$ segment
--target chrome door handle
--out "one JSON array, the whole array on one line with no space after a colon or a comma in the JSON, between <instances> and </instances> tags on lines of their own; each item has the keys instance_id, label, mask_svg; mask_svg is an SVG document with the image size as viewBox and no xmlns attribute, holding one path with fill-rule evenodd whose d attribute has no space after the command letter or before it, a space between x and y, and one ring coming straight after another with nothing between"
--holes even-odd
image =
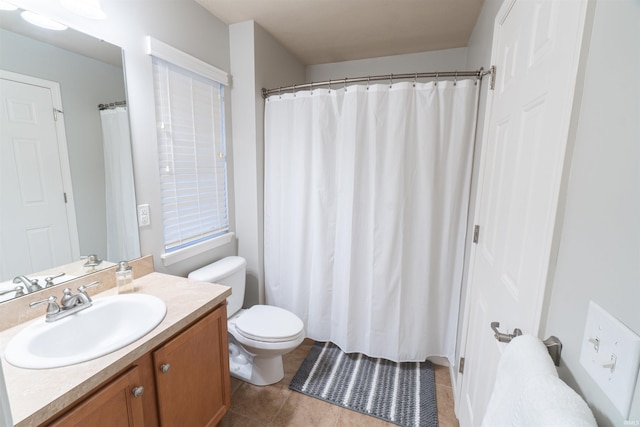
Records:
<instances>
[{"instance_id":1,"label":"chrome door handle","mask_svg":"<svg viewBox=\"0 0 640 427\"><path fill-rule=\"evenodd\" d=\"M494 332L494 336L499 342L503 342L508 343L514 338L518 336L522 335L522 331L518 328L514 329L513 333L509 334L503 333L498 330L500 323L498 322L491 322L491 328Z\"/></svg>"}]
</instances>

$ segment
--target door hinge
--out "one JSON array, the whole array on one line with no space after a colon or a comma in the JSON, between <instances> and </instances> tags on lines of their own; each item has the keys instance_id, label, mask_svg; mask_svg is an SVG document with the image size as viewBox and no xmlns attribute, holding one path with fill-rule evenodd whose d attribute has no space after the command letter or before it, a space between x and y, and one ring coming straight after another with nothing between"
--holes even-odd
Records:
<instances>
[{"instance_id":1,"label":"door hinge","mask_svg":"<svg viewBox=\"0 0 640 427\"><path fill-rule=\"evenodd\" d=\"M63 192L64 203L66 203L64 204L68 203L67 196L66 192Z\"/></svg>"},{"instance_id":2,"label":"door hinge","mask_svg":"<svg viewBox=\"0 0 640 427\"><path fill-rule=\"evenodd\" d=\"M491 90L495 90L496 72L496 66L494 65L493 64L490 68L491 77L490 84L490 88Z\"/></svg>"},{"instance_id":3,"label":"door hinge","mask_svg":"<svg viewBox=\"0 0 640 427\"><path fill-rule=\"evenodd\" d=\"M464 357L460 357L459 364L459 373L462 374L464 373L464 367L465 359Z\"/></svg>"},{"instance_id":4,"label":"door hinge","mask_svg":"<svg viewBox=\"0 0 640 427\"><path fill-rule=\"evenodd\" d=\"M478 243L479 233L480 227L479 225L475 225L474 227L473 236L473 243Z\"/></svg>"},{"instance_id":5,"label":"door hinge","mask_svg":"<svg viewBox=\"0 0 640 427\"><path fill-rule=\"evenodd\" d=\"M58 119L58 113L63 114L63 111L55 108L53 108L53 111L54 121L57 121Z\"/></svg>"}]
</instances>

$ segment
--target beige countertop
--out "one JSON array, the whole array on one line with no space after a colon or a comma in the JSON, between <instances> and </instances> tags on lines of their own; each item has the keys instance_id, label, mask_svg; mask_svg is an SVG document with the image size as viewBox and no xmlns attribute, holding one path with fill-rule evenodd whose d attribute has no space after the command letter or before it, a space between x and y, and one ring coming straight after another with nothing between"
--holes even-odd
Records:
<instances>
[{"instance_id":1,"label":"beige countertop","mask_svg":"<svg viewBox=\"0 0 640 427\"><path fill-rule=\"evenodd\" d=\"M2 358L2 362L14 424L18 426L36 426L53 416L128 366L142 356L158 346L204 314L223 302L231 293L230 287L200 282L154 272L146 275L135 280L138 292L153 295L162 299L167 304L167 313L162 322L144 337L110 354L85 362L65 367L35 370L18 368L11 365ZM28 321L0 332L0 353L4 355L4 348L10 339L32 321ZM113 288L91 296L96 299L116 294L117 289Z\"/></svg>"}]
</instances>

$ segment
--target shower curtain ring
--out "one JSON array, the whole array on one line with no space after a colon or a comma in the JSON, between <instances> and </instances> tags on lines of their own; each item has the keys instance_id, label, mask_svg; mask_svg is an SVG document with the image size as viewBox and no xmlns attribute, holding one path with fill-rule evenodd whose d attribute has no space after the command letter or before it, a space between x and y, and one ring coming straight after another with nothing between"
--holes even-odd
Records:
<instances>
[{"instance_id":1,"label":"shower curtain ring","mask_svg":"<svg viewBox=\"0 0 640 427\"><path fill-rule=\"evenodd\" d=\"M367 85L366 89L369 90L370 80L370 76L368 76L367 79Z\"/></svg>"},{"instance_id":2,"label":"shower curtain ring","mask_svg":"<svg viewBox=\"0 0 640 427\"><path fill-rule=\"evenodd\" d=\"M331 88L332 80L329 80L328 83L328 87L329 93L331 92Z\"/></svg>"},{"instance_id":3,"label":"shower curtain ring","mask_svg":"<svg viewBox=\"0 0 640 427\"><path fill-rule=\"evenodd\" d=\"M435 74L435 78L434 85L437 86L438 82L438 78L439 74L437 71Z\"/></svg>"},{"instance_id":4,"label":"shower curtain ring","mask_svg":"<svg viewBox=\"0 0 640 427\"><path fill-rule=\"evenodd\" d=\"M296 97L296 84L293 84L292 89L292 93L293 97Z\"/></svg>"},{"instance_id":5,"label":"shower curtain ring","mask_svg":"<svg viewBox=\"0 0 640 427\"><path fill-rule=\"evenodd\" d=\"M389 87L392 88L393 82L393 75L391 72L390 77L390 83Z\"/></svg>"},{"instance_id":6,"label":"shower curtain ring","mask_svg":"<svg viewBox=\"0 0 640 427\"><path fill-rule=\"evenodd\" d=\"M347 79L345 76L344 83L344 89L346 93L347 90Z\"/></svg>"},{"instance_id":7,"label":"shower curtain ring","mask_svg":"<svg viewBox=\"0 0 640 427\"><path fill-rule=\"evenodd\" d=\"M416 87L418 75L418 74L416 71L414 78L413 87Z\"/></svg>"},{"instance_id":8,"label":"shower curtain ring","mask_svg":"<svg viewBox=\"0 0 640 427\"><path fill-rule=\"evenodd\" d=\"M278 91L279 99L282 99L282 87L279 87Z\"/></svg>"},{"instance_id":9,"label":"shower curtain ring","mask_svg":"<svg viewBox=\"0 0 640 427\"><path fill-rule=\"evenodd\" d=\"M457 84L457 81L458 73L457 70L454 75L454 86L458 85Z\"/></svg>"}]
</instances>

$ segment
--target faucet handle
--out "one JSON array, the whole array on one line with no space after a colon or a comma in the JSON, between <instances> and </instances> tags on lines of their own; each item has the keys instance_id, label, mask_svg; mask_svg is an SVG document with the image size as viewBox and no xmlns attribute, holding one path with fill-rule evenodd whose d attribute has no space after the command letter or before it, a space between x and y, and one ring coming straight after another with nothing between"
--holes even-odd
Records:
<instances>
[{"instance_id":1,"label":"faucet handle","mask_svg":"<svg viewBox=\"0 0 640 427\"><path fill-rule=\"evenodd\" d=\"M53 286L54 285L53 280L60 277L65 275L65 273L63 272L56 275L48 277L45 278L45 288L48 288Z\"/></svg>"},{"instance_id":2,"label":"faucet handle","mask_svg":"<svg viewBox=\"0 0 640 427\"><path fill-rule=\"evenodd\" d=\"M48 298L43 300L31 302L29 305L32 308L39 305L46 303L48 303L47 310L47 315L58 313L60 310L60 308L56 301L57 298L55 296L51 296Z\"/></svg>"},{"instance_id":3,"label":"faucet handle","mask_svg":"<svg viewBox=\"0 0 640 427\"><path fill-rule=\"evenodd\" d=\"M0 296L3 295L13 292L15 292L14 298L15 297L19 297L24 295L24 287L22 286L18 286L13 289L7 290L0 292Z\"/></svg>"},{"instance_id":4,"label":"faucet handle","mask_svg":"<svg viewBox=\"0 0 640 427\"><path fill-rule=\"evenodd\" d=\"M78 291L81 292L85 292L85 290L89 288L94 287L100 284L100 281L95 281L86 285L82 285L78 287Z\"/></svg>"},{"instance_id":5,"label":"faucet handle","mask_svg":"<svg viewBox=\"0 0 640 427\"><path fill-rule=\"evenodd\" d=\"M92 301L90 297L86 291L86 289L93 287L94 287L100 284L100 281L95 281L86 285L82 285L77 288L79 292L83 294L87 297L89 303L90 302Z\"/></svg>"}]
</instances>

